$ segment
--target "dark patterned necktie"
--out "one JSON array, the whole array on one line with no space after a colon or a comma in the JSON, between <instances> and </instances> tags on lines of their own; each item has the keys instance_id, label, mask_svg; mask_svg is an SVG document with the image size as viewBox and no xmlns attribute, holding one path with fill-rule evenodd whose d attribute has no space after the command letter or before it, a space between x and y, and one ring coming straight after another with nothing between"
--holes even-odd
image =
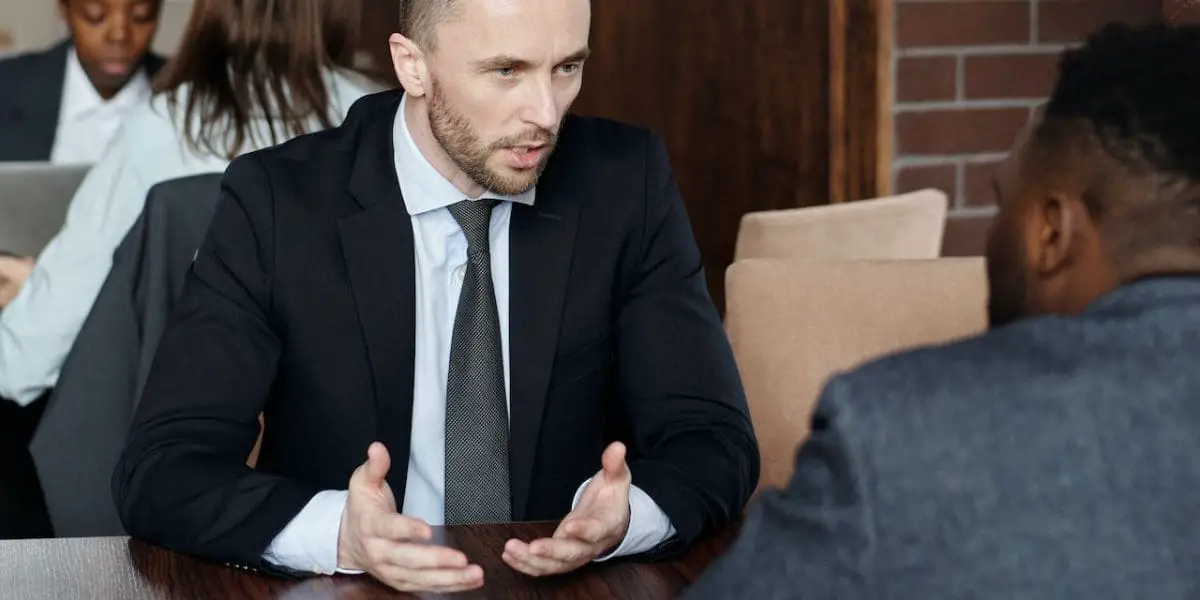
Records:
<instances>
[{"instance_id":1,"label":"dark patterned necktie","mask_svg":"<svg viewBox=\"0 0 1200 600\"><path fill-rule=\"evenodd\" d=\"M491 272L489 238L491 215L495 200L461 201L448 208L466 236L468 245L466 270L455 317L451 345L447 385L445 439L445 524L510 521L509 428L499 321Z\"/></svg>"}]
</instances>

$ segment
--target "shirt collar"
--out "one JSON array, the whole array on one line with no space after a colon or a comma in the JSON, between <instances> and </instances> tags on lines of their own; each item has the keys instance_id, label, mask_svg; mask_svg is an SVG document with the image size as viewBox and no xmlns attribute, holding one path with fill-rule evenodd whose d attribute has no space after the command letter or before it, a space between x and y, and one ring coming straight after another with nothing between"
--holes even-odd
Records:
<instances>
[{"instance_id":1,"label":"shirt collar","mask_svg":"<svg viewBox=\"0 0 1200 600\"><path fill-rule=\"evenodd\" d=\"M403 95L394 122L394 161L401 190L409 215L415 215L447 207L465 199L465 195L432 166L417 147L409 132L405 117L405 110L407 95ZM526 192L518 195L507 196L486 191L479 197L518 203L533 206L536 188L532 188Z\"/></svg>"},{"instance_id":2,"label":"shirt collar","mask_svg":"<svg viewBox=\"0 0 1200 600\"><path fill-rule=\"evenodd\" d=\"M67 120L89 116L95 111L107 106L118 109L129 108L147 99L151 91L148 78L143 69L139 68L135 74L115 96L107 101L102 98L87 76L78 58L75 48L71 47L68 54L64 84L63 103L61 117Z\"/></svg>"}]
</instances>

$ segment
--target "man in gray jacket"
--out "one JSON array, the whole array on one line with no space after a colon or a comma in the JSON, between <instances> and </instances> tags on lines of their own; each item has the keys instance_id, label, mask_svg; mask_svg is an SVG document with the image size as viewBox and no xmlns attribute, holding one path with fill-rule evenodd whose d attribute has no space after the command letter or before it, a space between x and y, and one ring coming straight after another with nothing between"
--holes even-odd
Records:
<instances>
[{"instance_id":1,"label":"man in gray jacket","mask_svg":"<svg viewBox=\"0 0 1200 600\"><path fill-rule=\"evenodd\" d=\"M829 381L812 422L813 436L798 449L795 474L787 489L768 491L750 511L739 540L696 584L685 598L996 599L1200 598L1200 105L1200 28L1109 26L1063 57L1054 95L997 174L996 191L1000 207L988 245L991 332L975 339L885 358Z\"/></svg>"}]
</instances>

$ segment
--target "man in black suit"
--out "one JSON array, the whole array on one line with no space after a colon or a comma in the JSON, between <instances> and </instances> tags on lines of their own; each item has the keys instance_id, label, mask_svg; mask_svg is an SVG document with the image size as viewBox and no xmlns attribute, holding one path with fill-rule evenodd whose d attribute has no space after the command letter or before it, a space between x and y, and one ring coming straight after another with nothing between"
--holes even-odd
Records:
<instances>
[{"instance_id":1,"label":"man in black suit","mask_svg":"<svg viewBox=\"0 0 1200 600\"><path fill-rule=\"evenodd\" d=\"M218 208L159 350L113 483L123 522L131 534L172 549L253 569L330 573L365 571L398 589L448 591L482 586L483 572L458 551L426 544L430 524L563 519L553 538L508 542L502 556L515 569L536 576L560 573L612 556L656 556L675 551L739 515L758 479L758 452L737 370L705 283L699 253L661 141L647 131L603 120L565 116L581 85L591 14L589 0L547 3L530 0L407 1L401 33L391 38L395 68L405 91L369 96L355 105L343 126L237 159L226 172ZM256 471L244 464L258 434L258 414L266 420Z\"/></svg>"},{"instance_id":2,"label":"man in black suit","mask_svg":"<svg viewBox=\"0 0 1200 600\"><path fill-rule=\"evenodd\" d=\"M0 62L0 161L25 161L92 164L97 162L127 111L148 100L151 90L150 81L163 65L162 59L150 53L150 45L157 27L162 0L59 0L59 10L71 34L70 39L45 52L25 54Z\"/></svg>"}]
</instances>

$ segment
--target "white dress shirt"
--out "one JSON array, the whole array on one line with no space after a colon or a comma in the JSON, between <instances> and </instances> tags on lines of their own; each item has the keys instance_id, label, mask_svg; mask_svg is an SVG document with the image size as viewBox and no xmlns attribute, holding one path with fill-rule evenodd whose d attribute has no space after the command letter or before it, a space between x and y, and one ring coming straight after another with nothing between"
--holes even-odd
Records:
<instances>
[{"instance_id":1,"label":"white dress shirt","mask_svg":"<svg viewBox=\"0 0 1200 600\"><path fill-rule=\"evenodd\" d=\"M411 443L402 513L435 525L444 524L444 467L446 391L453 325L467 260L467 239L447 207L467 198L426 160L409 135L404 115L406 101L403 97L394 125L395 168L413 228L416 271L416 342ZM348 494L345 490L329 490L318 493L274 540L263 556L268 562L289 568L319 573L350 572L337 567L337 542L341 517ZM534 204L535 190L516 196L502 196L487 191L479 197L500 200L491 215L490 232L491 265L500 329L506 396L510 387L509 332L509 228L512 203ZM645 492L634 486L630 496L631 519L627 535L610 557L645 552L676 533L668 517ZM577 504L586 480L577 492L573 504Z\"/></svg>"},{"instance_id":2,"label":"white dress shirt","mask_svg":"<svg viewBox=\"0 0 1200 600\"><path fill-rule=\"evenodd\" d=\"M134 110L122 126L103 159L92 168L71 200L64 226L39 255L35 269L16 297L0 314L0 397L26 406L55 386L63 363L111 268L113 252L141 213L149 188L160 182L192 175L223 172L230 162L225 158L196 151L183 139L181 118L171 112L165 96L158 96ZM330 71L326 78L335 123L340 123L355 100L377 90L378 86L356 76ZM270 123L264 118L250 120L254 134L242 149L245 153L270 145ZM179 106L185 106L188 90L179 90ZM293 136L283 130L277 136L282 141ZM319 122L314 119L312 130L319 129Z\"/></svg>"},{"instance_id":3,"label":"white dress shirt","mask_svg":"<svg viewBox=\"0 0 1200 600\"><path fill-rule=\"evenodd\" d=\"M139 69L121 90L109 100L104 100L96 90L80 63L75 49L71 48L68 55L57 127L50 159L52 164L94 164L100 161L123 121L137 108L147 103L151 95L151 86L144 69Z\"/></svg>"}]
</instances>

